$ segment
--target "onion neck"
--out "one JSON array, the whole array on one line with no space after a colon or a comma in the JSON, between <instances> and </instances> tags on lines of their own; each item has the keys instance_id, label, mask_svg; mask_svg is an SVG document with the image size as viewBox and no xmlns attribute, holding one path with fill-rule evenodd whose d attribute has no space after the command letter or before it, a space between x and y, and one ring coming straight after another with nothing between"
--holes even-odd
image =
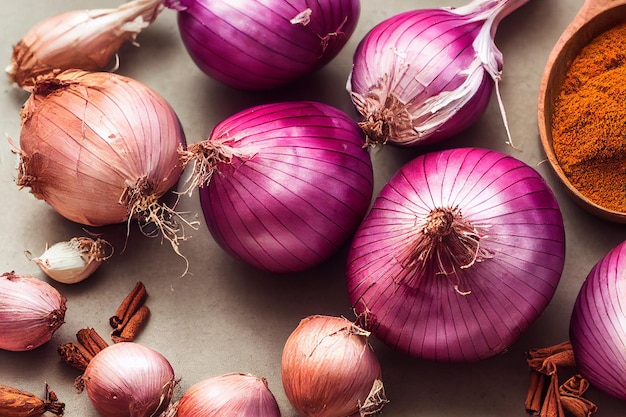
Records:
<instances>
[{"instance_id":1,"label":"onion neck","mask_svg":"<svg viewBox=\"0 0 626 417\"><path fill-rule=\"evenodd\" d=\"M448 278L458 293L464 295L470 294L469 288L461 288L461 280L460 271L468 268L494 255L480 245L485 236L466 219L462 215L458 207L451 208L435 208L428 215L418 230L413 241L409 244L399 260L406 273L399 279L410 287L417 288L423 277L430 275L440 275Z\"/></svg>"},{"instance_id":2,"label":"onion neck","mask_svg":"<svg viewBox=\"0 0 626 417\"><path fill-rule=\"evenodd\" d=\"M255 152L248 153L227 145L222 141L208 139L200 142L189 145L186 150L180 147L178 151L180 160L184 168L190 164L193 166L191 175L186 182L186 187L184 193L191 195L194 189L208 185L214 173L219 170L219 166L232 165L235 158L245 160L251 158Z\"/></svg>"}]
</instances>

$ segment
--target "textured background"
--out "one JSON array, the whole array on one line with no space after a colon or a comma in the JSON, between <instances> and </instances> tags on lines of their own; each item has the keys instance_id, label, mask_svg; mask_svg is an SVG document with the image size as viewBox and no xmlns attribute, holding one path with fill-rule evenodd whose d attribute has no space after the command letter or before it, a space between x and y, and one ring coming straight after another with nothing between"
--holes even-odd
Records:
<instances>
[{"instance_id":1,"label":"textured background","mask_svg":"<svg viewBox=\"0 0 626 417\"><path fill-rule=\"evenodd\" d=\"M96 417L85 393L78 395L71 386L79 372L60 361L56 351L57 344L73 340L76 330L89 326L108 336L108 318L138 279L146 284L152 316L138 340L168 357L181 381L177 396L198 380L228 372L247 372L266 377L285 417L297 416L284 395L280 379L280 359L284 342L301 318L311 314L351 315L343 280L345 251L316 269L303 274L279 276L258 272L229 257L216 245L203 224L181 248L191 262L191 274L180 279L184 264L165 243L142 236L133 228L126 252L118 253L87 281L71 286L50 282L68 298L66 321L49 344L30 352L16 353L0 351L0 382L41 395L47 381L66 405L67 417ZM570 200L545 161L538 134L536 105L540 79L549 53L558 37L580 8L582 0L532 0L501 23L496 39L505 59L501 90L517 152L505 144L506 137L495 96L483 117L467 131L445 143L445 147L481 146L509 153L536 168L554 189L564 214L567 237L567 255L564 275L553 301L543 315L506 354L475 364L453 365L425 362L403 356L373 340L374 347L382 365L387 394L391 402L383 414L390 417L427 416L525 417L524 401L528 380L524 351L567 340L569 317L579 286L594 263L626 237L626 226L612 224L589 215ZM369 28L392 14L418 7L461 6L460 0L363 0L360 24L344 50L333 62L300 85L271 95L239 92L212 81L195 67L179 40L175 11L167 10L138 38L141 48L124 47L118 73L136 78L162 94L178 113L190 143L206 138L216 123L239 110L275 99L310 99L326 102L355 115L344 88L355 46ZM14 271L47 279L23 253L27 250L39 254L49 244L84 234L83 228L60 217L50 207L15 185L15 159L6 140L0 141L0 192L3 206L0 221L0 271ZM6 2L0 10L3 32L0 42L0 62L8 65L12 47L30 27L49 16L74 9L116 7L120 2L107 0L22 0ZM20 128L19 109L28 96L2 79L0 89L0 131L17 141ZM389 147L373 153L377 192L398 167L419 152ZM600 406L598 417L626 416L626 405L592 389L588 396ZM200 214L197 194L182 200L181 209ZM121 232L117 225L103 231Z\"/></svg>"}]
</instances>

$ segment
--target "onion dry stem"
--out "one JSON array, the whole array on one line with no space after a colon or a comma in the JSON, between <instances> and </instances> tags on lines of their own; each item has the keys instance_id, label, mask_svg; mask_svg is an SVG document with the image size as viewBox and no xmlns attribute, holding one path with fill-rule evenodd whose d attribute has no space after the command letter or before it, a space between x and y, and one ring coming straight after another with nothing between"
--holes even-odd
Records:
<instances>
[{"instance_id":1,"label":"onion dry stem","mask_svg":"<svg viewBox=\"0 0 626 417\"><path fill-rule=\"evenodd\" d=\"M417 288L417 282L411 282L418 280L429 272L429 268L437 267L434 274L447 276L454 285L455 291L462 295L469 295L472 291L462 291L457 273L458 269L466 269L471 267L477 262L493 257L493 253L482 247L479 242L487 235L482 233L466 219L462 215L459 206L444 208L435 208L426 216L424 224L420 225L412 241L400 255L400 262L406 272L396 279L407 284L413 288Z\"/></svg>"},{"instance_id":2,"label":"onion dry stem","mask_svg":"<svg viewBox=\"0 0 626 417\"><path fill-rule=\"evenodd\" d=\"M208 185L213 175L218 169L220 165L230 166L234 158L247 159L253 157L254 153L251 154L241 151L216 140L207 140L188 145L186 149L179 147L180 160L184 167L192 164L192 172L186 182L186 187L182 194L192 195L194 189Z\"/></svg>"}]
</instances>

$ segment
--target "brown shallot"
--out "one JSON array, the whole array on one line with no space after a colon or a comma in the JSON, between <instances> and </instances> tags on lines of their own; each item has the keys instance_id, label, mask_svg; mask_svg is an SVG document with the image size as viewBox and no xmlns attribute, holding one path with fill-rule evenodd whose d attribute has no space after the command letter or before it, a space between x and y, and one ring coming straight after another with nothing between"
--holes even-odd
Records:
<instances>
[{"instance_id":1,"label":"brown shallot","mask_svg":"<svg viewBox=\"0 0 626 417\"><path fill-rule=\"evenodd\" d=\"M286 395L293 406L303 417L343 417L353 415L357 413L363 416L374 414L382 410L387 401L382 383L380 365L368 341L369 332L360 328L346 318L316 315L303 319L286 341L282 356L282 380Z\"/></svg>"},{"instance_id":2,"label":"brown shallot","mask_svg":"<svg viewBox=\"0 0 626 417\"><path fill-rule=\"evenodd\" d=\"M143 345L133 342L120 342L104 348L90 359L84 372L77 382L80 389L84 387L92 404L102 417L144 417L157 416L169 407L174 388L178 382L174 375L174 371L169 361L160 353Z\"/></svg>"},{"instance_id":3,"label":"brown shallot","mask_svg":"<svg viewBox=\"0 0 626 417\"><path fill-rule=\"evenodd\" d=\"M71 11L50 17L31 28L13 48L11 65L6 70L11 81L28 91L40 80L68 69L80 69L90 71L102 70L109 64L121 46L126 42L134 42L138 34L155 20L163 8L160 0L132 0L112 9L79 10Z\"/></svg>"},{"instance_id":4,"label":"brown shallot","mask_svg":"<svg viewBox=\"0 0 626 417\"><path fill-rule=\"evenodd\" d=\"M136 219L146 235L160 234L172 244L178 254L178 242L184 238L180 220L184 218L161 200L176 185L182 172L177 149L185 144L183 130L175 112L165 99L143 84L131 78L110 73L70 70L37 84L22 110L22 125L19 148L15 150L20 156L17 184L21 187L29 187L34 196L47 202L60 214L70 220L84 225L97 226L121 223Z\"/></svg>"},{"instance_id":5,"label":"brown shallot","mask_svg":"<svg viewBox=\"0 0 626 417\"><path fill-rule=\"evenodd\" d=\"M268 387L267 379L249 374L237 373L229 373L205 379L195 384L185 392L181 399L169 409L165 416L188 417L202 416L207 417L239 416L254 417L281 417L279 407L274 396Z\"/></svg>"},{"instance_id":6,"label":"brown shallot","mask_svg":"<svg viewBox=\"0 0 626 417\"><path fill-rule=\"evenodd\" d=\"M23 275L17 275L13 272L8 272L0 275L0 349L12 351L25 351L34 349L48 342L56 331L64 322L66 307L66 298L59 293L56 289L49 284L34 277Z\"/></svg>"}]
</instances>

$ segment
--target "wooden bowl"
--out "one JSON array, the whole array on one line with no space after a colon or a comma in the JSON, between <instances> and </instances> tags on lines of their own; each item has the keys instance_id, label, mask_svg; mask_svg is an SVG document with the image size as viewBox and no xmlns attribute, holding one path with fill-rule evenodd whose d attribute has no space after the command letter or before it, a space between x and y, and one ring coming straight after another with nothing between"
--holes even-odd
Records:
<instances>
[{"instance_id":1,"label":"wooden bowl","mask_svg":"<svg viewBox=\"0 0 626 417\"><path fill-rule=\"evenodd\" d=\"M602 207L581 194L571 183L565 175L557 160L553 147L551 123L555 101L558 96L566 74L571 63L586 45L590 43L596 36L616 25L626 21L626 0L586 0L578 13L559 38L550 54L541 80L538 105L538 124L541 141L548 160L560 180L566 187L575 201L584 208L595 215L607 220L620 223L626 223L626 213L612 210Z\"/></svg>"}]
</instances>

